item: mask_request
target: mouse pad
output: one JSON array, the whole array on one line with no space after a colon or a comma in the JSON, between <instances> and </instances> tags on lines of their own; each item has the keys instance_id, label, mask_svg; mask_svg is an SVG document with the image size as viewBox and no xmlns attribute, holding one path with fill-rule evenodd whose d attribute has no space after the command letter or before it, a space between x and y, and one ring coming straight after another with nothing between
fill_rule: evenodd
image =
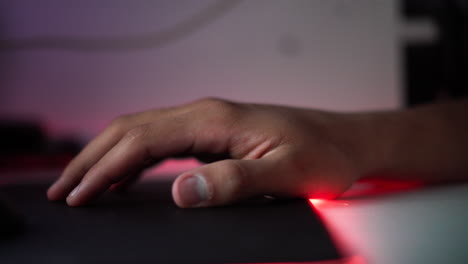
<instances>
[{"instance_id":1,"label":"mouse pad","mask_svg":"<svg viewBox=\"0 0 468 264\"><path fill-rule=\"evenodd\" d=\"M180 209L173 202L171 196L171 182L165 181L138 183L126 193L107 193L89 206L77 208L70 208L63 202L48 202L45 195L48 185L44 184L17 184L0 187L0 198L8 203L21 217L24 226L14 235L0 240L0 257L2 263L105 263L109 262L118 263L252 263L297 262L331 260L340 259L339 254L323 224L305 199L285 200L254 199L226 207L195 209Z\"/></svg>"}]
</instances>

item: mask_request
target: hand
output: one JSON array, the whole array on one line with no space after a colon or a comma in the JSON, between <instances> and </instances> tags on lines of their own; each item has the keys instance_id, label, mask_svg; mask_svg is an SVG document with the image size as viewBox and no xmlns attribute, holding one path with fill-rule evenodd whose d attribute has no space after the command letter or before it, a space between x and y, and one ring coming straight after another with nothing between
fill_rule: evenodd
<instances>
[{"instance_id":1,"label":"hand","mask_svg":"<svg viewBox=\"0 0 468 264\"><path fill-rule=\"evenodd\" d=\"M331 198L340 195L365 171L365 160L359 150L361 146L359 119L352 115L270 105L242 104L216 99L204 99L192 103L172 108L160 109L119 117L103 132L86 146L82 151L67 167L61 176L48 190L48 199L53 200L65 199L70 206L84 205L108 189L122 187L133 181L140 171L168 157L182 155L204 156L210 154L230 157L183 173L174 182L172 192L175 203L181 207L199 207L223 205L255 195L267 195L318 198Z\"/></svg>"}]
</instances>

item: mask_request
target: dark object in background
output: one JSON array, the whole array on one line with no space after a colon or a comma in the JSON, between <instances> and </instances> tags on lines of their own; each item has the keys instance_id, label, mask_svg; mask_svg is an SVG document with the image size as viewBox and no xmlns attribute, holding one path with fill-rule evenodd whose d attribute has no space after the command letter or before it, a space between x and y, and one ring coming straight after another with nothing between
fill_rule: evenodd
<instances>
[{"instance_id":1,"label":"dark object in background","mask_svg":"<svg viewBox=\"0 0 468 264\"><path fill-rule=\"evenodd\" d=\"M13 185L0 187L0 194L6 195L12 204L25 218L25 232L0 246L1 264L14 263L45 263L49 264L60 263L255 263L319 261L340 259L340 256L321 220L305 199L289 200L275 200L259 199L220 208L180 209L173 202L171 196L171 182L162 181L150 183L138 184L128 193L108 193L88 207L72 208L63 203L52 203L47 201L45 196L46 184L33 184Z\"/></svg>"},{"instance_id":2,"label":"dark object in background","mask_svg":"<svg viewBox=\"0 0 468 264\"><path fill-rule=\"evenodd\" d=\"M407 20L418 19L429 19L435 24L437 29L439 38L435 42L425 43L410 43L405 46L404 53L406 84L405 82L406 100L406 105L411 106L424 103L447 99L464 97L468 96L468 0L403 0L403 12Z\"/></svg>"},{"instance_id":3,"label":"dark object in background","mask_svg":"<svg viewBox=\"0 0 468 264\"><path fill-rule=\"evenodd\" d=\"M64 166L73 156L77 154L81 147L74 139L65 139L57 140L51 139L41 127L40 122L15 120L0 120L0 170L50 168L59 168Z\"/></svg>"},{"instance_id":4,"label":"dark object in background","mask_svg":"<svg viewBox=\"0 0 468 264\"><path fill-rule=\"evenodd\" d=\"M21 233L23 229L24 224L23 219L13 208L0 199L0 244L3 240L11 238Z\"/></svg>"},{"instance_id":5,"label":"dark object in background","mask_svg":"<svg viewBox=\"0 0 468 264\"><path fill-rule=\"evenodd\" d=\"M38 123L30 121L8 120L0 120L0 155L28 154L41 152L44 148L46 146L47 138L44 132Z\"/></svg>"}]
</instances>

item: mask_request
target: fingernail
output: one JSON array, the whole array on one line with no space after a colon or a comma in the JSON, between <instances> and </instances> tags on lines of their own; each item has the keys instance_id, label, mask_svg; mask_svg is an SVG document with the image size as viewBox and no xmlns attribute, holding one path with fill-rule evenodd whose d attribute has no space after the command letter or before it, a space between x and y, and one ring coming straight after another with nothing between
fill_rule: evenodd
<instances>
[{"instance_id":1,"label":"fingernail","mask_svg":"<svg viewBox=\"0 0 468 264\"><path fill-rule=\"evenodd\" d=\"M197 173L183 180L182 181L179 186L179 192L182 200L185 205L192 207L196 207L205 201L209 200L210 196L208 189L207 183L205 177L201 174Z\"/></svg>"},{"instance_id":2,"label":"fingernail","mask_svg":"<svg viewBox=\"0 0 468 264\"><path fill-rule=\"evenodd\" d=\"M77 186L76 186L68 196L71 197L75 196L79 190L80 188L80 184Z\"/></svg>"}]
</instances>

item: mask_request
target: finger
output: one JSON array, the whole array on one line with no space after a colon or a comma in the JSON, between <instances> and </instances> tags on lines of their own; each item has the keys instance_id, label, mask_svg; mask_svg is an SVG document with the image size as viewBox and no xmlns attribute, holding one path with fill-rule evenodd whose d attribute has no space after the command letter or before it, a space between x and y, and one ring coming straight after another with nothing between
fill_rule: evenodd
<instances>
[{"instance_id":1,"label":"finger","mask_svg":"<svg viewBox=\"0 0 468 264\"><path fill-rule=\"evenodd\" d=\"M145 112L129 115L122 116L114 120L108 128L107 128L84 148L72 161L65 169L61 176L59 178L49 189L47 193L49 200L60 200L65 199L70 192L81 180L88 170L102 158L122 137L130 129L142 124L148 123L157 116L166 115L180 111L180 107L175 107L170 109L157 109Z\"/></svg>"},{"instance_id":2,"label":"finger","mask_svg":"<svg viewBox=\"0 0 468 264\"><path fill-rule=\"evenodd\" d=\"M165 159L160 159L154 162L151 161L151 162L145 166L141 168L139 168L135 171L131 172L120 181L116 183L112 184L109 190L118 192L125 191L134 184L143 176L143 172L148 168L155 165L159 164L160 162L164 160Z\"/></svg>"},{"instance_id":3,"label":"finger","mask_svg":"<svg viewBox=\"0 0 468 264\"><path fill-rule=\"evenodd\" d=\"M94 164L113 146L121 139L121 132L114 127L106 130L88 144L67 166L59 178L47 191L47 195L50 200L63 200L73 188L80 181L82 177L89 169Z\"/></svg>"},{"instance_id":4,"label":"finger","mask_svg":"<svg viewBox=\"0 0 468 264\"><path fill-rule=\"evenodd\" d=\"M286 178L288 170L288 164L277 158L272 157L253 160L225 160L206 165L180 175L175 181L172 188L172 193L175 203L181 208L215 206L228 204L251 196L269 194L288 194L289 191L293 192L294 189L289 187L294 183L290 182Z\"/></svg>"},{"instance_id":5,"label":"finger","mask_svg":"<svg viewBox=\"0 0 468 264\"><path fill-rule=\"evenodd\" d=\"M218 100L209 99L196 103L192 110L185 110L181 113L175 115L166 115L160 116L152 123L141 125L127 132L116 145L111 148L82 178L80 183L74 187L67 198L67 203L72 206L83 205L106 190L113 184L123 180L128 173L144 166L148 162L183 153L220 153L228 151L233 135L239 132L239 128L235 126L238 117L240 107L235 104Z\"/></svg>"},{"instance_id":6,"label":"finger","mask_svg":"<svg viewBox=\"0 0 468 264\"><path fill-rule=\"evenodd\" d=\"M191 105L202 103L203 100L175 107L160 109L156 109L131 115L122 116L114 120L108 128L88 144L72 162L67 166L62 174L59 178L47 191L47 195L50 200L60 200L65 199L72 190L81 180L91 167L95 165L122 137L128 131L136 126L148 123L160 117L180 114L190 110Z\"/></svg>"},{"instance_id":7,"label":"finger","mask_svg":"<svg viewBox=\"0 0 468 264\"><path fill-rule=\"evenodd\" d=\"M137 183L142 176L141 174L135 174L127 177L123 180L114 184L112 184L109 188L110 191L115 192L125 192L132 186Z\"/></svg>"},{"instance_id":8,"label":"finger","mask_svg":"<svg viewBox=\"0 0 468 264\"><path fill-rule=\"evenodd\" d=\"M139 180L141 177L142 172L140 171L141 172L133 173L128 175L122 180L116 183L112 184L109 188L110 191L117 192L123 192L125 191Z\"/></svg>"},{"instance_id":9,"label":"finger","mask_svg":"<svg viewBox=\"0 0 468 264\"><path fill-rule=\"evenodd\" d=\"M166 119L158 122L139 126L131 130L108 152L88 171L81 181L70 194L67 198L67 203L72 206L78 206L86 203L106 190L113 184L123 180L128 173L146 167L147 164L159 159L160 157L169 156L174 153L180 153L184 152L193 145L193 134L183 127L187 123L183 122L176 123L179 125L172 124L172 120Z\"/></svg>"}]
</instances>

